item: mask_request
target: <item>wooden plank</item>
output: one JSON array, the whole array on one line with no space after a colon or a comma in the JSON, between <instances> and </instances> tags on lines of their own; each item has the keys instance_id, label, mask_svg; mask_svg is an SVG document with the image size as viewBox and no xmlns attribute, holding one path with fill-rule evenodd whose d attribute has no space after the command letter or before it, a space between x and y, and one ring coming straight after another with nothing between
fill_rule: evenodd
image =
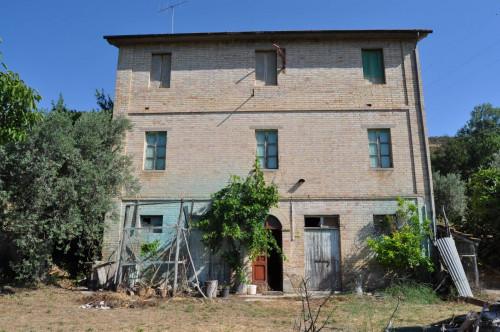
<instances>
[{"instance_id":1,"label":"wooden plank","mask_svg":"<svg viewBox=\"0 0 500 332\"><path fill-rule=\"evenodd\" d=\"M181 230L181 224L183 213L183 207L184 203L181 199L181 203L177 225L176 247L175 260L175 262L178 262L179 258L180 243ZM175 264L174 269L174 278L173 291L173 295L174 297L177 291L178 281L178 264Z\"/></svg>"}]
</instances>

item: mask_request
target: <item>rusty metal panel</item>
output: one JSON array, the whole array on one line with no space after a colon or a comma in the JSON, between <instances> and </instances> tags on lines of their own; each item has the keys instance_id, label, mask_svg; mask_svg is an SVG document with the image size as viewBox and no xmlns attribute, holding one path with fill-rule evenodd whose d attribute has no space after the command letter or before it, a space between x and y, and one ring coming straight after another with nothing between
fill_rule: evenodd
<instances>
[{"instance_id":1,"label":"rusty metal panel","mask_svg":"<svg viewBox=\"0 0 500 332\"><path fill-rule=\"evenodd\" d=\"M469 283L467 279L459 256L456 248L454 240L450 237L444 237L436 241L440 253L445 265L449 272L458 291L460 296L467 297L473 297L472 291L471 291Z\"/></svg>"},{"instance_id":2,"label":"rusty metal panel","mask_svg":"<svg viewBox=\"0 0 500 332\"><path fill-rule=\"evenodd\" d=\"M309 229L305 231L306 255L306 276L310 290L341 290L341 284L340 236L339 229Z\"/></svg>"},{"instance_id":3,"label":"rusty metal panel","mask_svg":"<svg viewBox=\"0 0 500 332\"><path fill-rule=\"evenodd\" d=\"M194 229L191 232L189 239L189 245L194 265L196 269L197 277L203 285L205 281L212 280L218 280L219 284L230 284L230 267L221 259L220 255L212 255L209 250L201 241L203 234L202 230ZM189 277L191 281L194 281L194 276L191 268Z\"/></svg>"}]
</instances>

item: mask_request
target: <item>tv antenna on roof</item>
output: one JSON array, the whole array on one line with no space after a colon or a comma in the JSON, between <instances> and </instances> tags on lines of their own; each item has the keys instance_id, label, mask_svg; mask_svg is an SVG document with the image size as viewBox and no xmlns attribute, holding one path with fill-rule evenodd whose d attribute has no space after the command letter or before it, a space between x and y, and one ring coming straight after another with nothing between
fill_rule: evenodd
<instances>
[{"instance_id":1,"label":"tv antenna on roof","mask_svg":"<svg viewBox=\"0 0 500 332\"><path fill-rule=\"evenodd\" d=\"M179 6L184 3L188 2L187 0L179 3L173 4L169 6L168 7L168 2L166 6L165 7L165 4L163 8L158 11L161 12L165 12L169 10L170 8L172 11L172 25L171 32L173 35L174 31L174 11L175 7Z\"/></svg>"}]
</instances>

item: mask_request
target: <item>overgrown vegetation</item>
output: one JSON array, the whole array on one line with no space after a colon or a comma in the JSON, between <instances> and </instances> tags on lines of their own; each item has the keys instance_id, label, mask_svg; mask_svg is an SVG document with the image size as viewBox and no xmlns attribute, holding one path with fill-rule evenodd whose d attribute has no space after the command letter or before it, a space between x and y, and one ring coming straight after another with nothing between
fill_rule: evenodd
<instances>
[{"instance_id":1,"label":"overgrown vegetation","mask_svg":"<svg viewBox=\"0 0 500 332\"><path fill-rule=\"evenodd\" d=\"M440 300L436 293L431 286L423 283L409 282L405 283L394 283L387 288L381 291L381 293L387 296L393 297L395 299L399 298L405 302L409 303L418 304L432 304L439 303Z\"/></svg>"},{"instance_id":2,"label":"overgrown vegetation","mask_svg":"<svg viewBox=\"0 0 500 332\"><path fill-rule=\"evenodd\" d=\"M44 120L27 132L27 139L22 142L6 144L0 147L0 225L0 231L8 236L16 246L19 257L11 262L10 266L19 280L32 280L39 277L44 268L51 262L58 262L73 273L81 269L83 262L91 261L98 258L101 251L102 237L105 224L105 214L115 209L114 197L118 196L123 188L130 191L138 190L137 183L133 176L130 158L121 153L126 132L131 128L130 122L124 118L111 119L111 113L105 110L88 112L79 112L68 110L61 98L46 115ZM115 216L111 212L110 219Z\"/></svg>"},{"instance_id":3,"label":"overgrown vegetation","mask_svg":"<svg viewBox=\"0 0 500 332\"><path fill-rule=\"evenodd\" d=\"M487 103L475 107L467 124L457 132L456 136L448 140L441 146L431 153L431 157L433 170L440 173L440 176L434 176L434 189L436 193L436 210L439 215L444 204L449 219L458 230L472 234L482 240L479 249L480 257L486 262L497 267L500 263L500 257L497 253L500 249L500 218L498 218L498 205L500 194L499 178L498 178L500 163L500 109ZM466 198L464 202L462 193L464 185ZM460 175L461 181L456 175Z\"/></svg>"},{"instance_id":4,"label":"overgrown vegetation","mask_svg":"<svg viewBox=\"0 0 500 332\"><path fill-rule=\"evenodd\" d=\"M270 208L277 205L279 197L277 187L273 184L267 186L258 162L256 160L252 173L244 179L234 175L230 176L229 185L212 195L213 200L210 208L201 221L196 225L205 232L202 241L215 254L220 252L222 258L236 273L240 281L245 282L246 278L243 268L243 259L245 254L249 254L251 259L255 259L259 254L275 250L281 255L281 251L269 229L265 228L264 223L267 219Z\"/></svg>"},{"instance_id":5,"label":"overgrown vegetation","mask_svg":"<svg viewBox=\"0 0 500 332\"><path fill-rule=\"evenodd\" d=\"M0 144L4 144L8 142L24 141L27 137L27 131L38 123L41 118L43 118L43 114L37 111L37 103L42 99L37 90L29 87L21 79L19 74L11 71L3 62L1 65L5 71L0 70ZM0 60L2 55L0 51Z\"/></svg>"},{"instance_id":6,"label":"overgrown vegetation","mask_svg":"<svg viewBox=\"0 0 500 332\"><path fill-rule=\"evenodd\" d=\"M400 277L416 276L422 269L433 272L433 265L425 250L422 247L422 243L430 233L429 229L430 221L424 217L421 222L418 213L418 206L412 202L408 202L401 198L398 198L398 208L395 215L387 216L384 222L384 226L388 233L377 238L368 239L367 243L377 255L377 262L386 268L389 274Z\"/></svg>"}]
</instances>

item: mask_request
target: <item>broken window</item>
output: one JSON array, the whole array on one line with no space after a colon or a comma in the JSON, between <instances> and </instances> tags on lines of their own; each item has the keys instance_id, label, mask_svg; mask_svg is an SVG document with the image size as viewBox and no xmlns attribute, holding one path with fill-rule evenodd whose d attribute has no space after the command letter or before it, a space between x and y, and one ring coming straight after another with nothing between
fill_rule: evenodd
<instances>
[{"instance_id":1,"label":"broken window","mask_svg":"<svg viewBox=\"0 0 500 332\"><path fill-rule=\"evenodd\" d=\"M256 51L255 55L256 57L256 77L255 75L256 85L260 86L265 85L277 85L277 56L276 51Z\"/></svg>"},{"instance_id":2,"label":"broken window","mask_svg":"<svg viewBox=\"0 0 500 332\"><path fill-rule=\"evenodd\" d=\"M278 169L278 141L277 143L278 131L256 131L257 151L257 157L259 161L262 168L269 169Z\"/></svg>"},{"instance_id":3,"label":"broken window","mask_svg":"<svg viewBox=\"0 0 500 332\"><path fill-rule=\"evenodd\" d=\"M171 59L171 54L152 54L152 60L150 76L150 88L169 88L170 86Z\"/></svg>"},{"instance_id":4,"label":"broken window","mask_svg":"<svg viewBox=\"0 0 500 332\"><path fill-rule=\"evenodd\" d=\"M160 227L164 226L163 225L163 216L141 216L141 227L144 228L150 228L150 232L155 233L162 233L162 229Z\"/></svg>"},{"instance_id":5,"label":"broken window","mask_svg":"<svg viewBox=\"0 0 500 332\"><path fill-rule=\"evenodd\" d=\"M308 228L311 227L332 228L337 229L339 228L339 216L337 215L331 215L329 216L305 216L304 219L304 227Z\"/></svg>"},{"instance_id":6,"label":"broken window","mask_svg":"<svg viewBox=\"0 0 500 332\"><path fill-rule=\"evenodd\" d=\"M146 132L146 153L145 164L144 168L147 170L165 170L166 144L166 132Z\"/></svg>"},{"instance_id":7,"label":"broken window","mask_svg":"<svg viewBox=\"0 0 500 332\"><path fill-rule=\"evenodd\" d=\"M362 54L363 72L365 80L366 80L374 84L385 84L385 78L383 57L383 53L381 49L362 49Z\"/></svg>"},{"instance_id":8,"label":"broken window","mask_svg":"<svg viewBox=\"0 0 500 332\"><path fill-rule=\"evenodd\" d=\"M387 129L369 129L368 132L369 145L369 149L370 167L375 168L391 168L392 166L391 154L390 141L390 131Z\"/></svg>"}]
</instances>

